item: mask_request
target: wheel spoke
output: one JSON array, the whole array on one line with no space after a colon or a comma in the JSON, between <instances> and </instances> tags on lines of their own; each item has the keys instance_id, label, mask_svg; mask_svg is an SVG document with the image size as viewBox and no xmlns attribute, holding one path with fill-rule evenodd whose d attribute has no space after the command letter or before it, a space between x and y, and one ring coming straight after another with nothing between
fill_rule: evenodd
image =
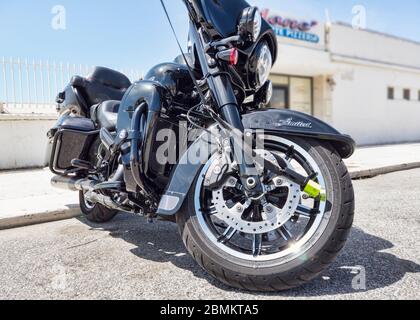
<instances>
[{"instance_id":1,"label":"wheel spoke","mask_svg":"<svg viewBox=\"0 0 420 320\"><path fill-rule=\"evenodd\" d=\"M251 216L252 221L257 222L262 221L264 220L262 216L262 212L259 204L254 204L254 209Z\"/></svg>"},{"instance_id":2,"label":"wheel spoke","mask_svg":"<svg viewBox=\"0 0 420 320\"><path fill-rule=\"evenodd\" d=\"M208 214L210 215L214 215L218 213L218 212L215 206L213 206L208 209Z\"/></svg>"},{"instance_id":3,"label":"wheel spoke","mask_svg":"<svg viewBox=\"0 0 420 320\"><path fill-rule=\"evenodd\" d=\"M224 234L219 237L218 242L225 244L226 243L230 241L233 237L236 234L237 230L231 227L228 227L224 233Z\"/></svg>"},{"instance_id":4,"label":"wheel spoke","mask_svg":"<svg viewBox=\"0 0 420 320\"><path fill-rule=\"evenodd\" d=\"M253 237L253 256L256 257L260 255L261 255L262 249L262 234L255 234Z\"/></svg>"},{"instance_id":5,"label":"wheel spoke","mask_svg":"<svg viewBox=\"0 0 420 320\"><path fill-rule=\"evenodd\" d=\"M295 154L295 150L294 146L291 146L287 151L285 155L286 155L285 160L289 162L293 160Z\"/></svg>"},{"instance_id":6,"label":"wheel spoke","mask_svg":"<svg viewBox=\"0 0 420 320\"><path fill-rule=\"evenodd\" d=\"M296 213L298 215L309 219L311 218L315 215L319 213L319 212L304 205L300 204L297 208Z\"/></svg>"},{"instance_id":7,"label":"wheel spoke","mask_svg":"<svg viewBox=\"0 0 420 320\"><path fill-rule=\"evenodd\" d=\"M308 207L303 205L299 205L297 208L296 213L297 214L306 218L310 218L312 217L311 213L311 209Z\"/></svg>"},{"instance_id":8,"label":"wheel spoke","mask_svg":"<svg viewBox=\"0 0 420 320\"><path fill-rule=\"evenodd\" d=\"M282 226L281 228L276 231L280 234L280 236L286 241L291 241L293 238L293 236L290 231L286 226Z\"/></svg>"}]
</instances>

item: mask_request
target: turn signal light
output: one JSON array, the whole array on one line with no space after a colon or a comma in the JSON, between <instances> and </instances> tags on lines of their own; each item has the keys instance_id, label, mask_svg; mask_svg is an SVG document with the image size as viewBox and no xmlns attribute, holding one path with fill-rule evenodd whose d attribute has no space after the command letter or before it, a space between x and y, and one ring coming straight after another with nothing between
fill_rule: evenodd
<instances>
[{"instance_id":1,"label":"turn signal light","mask_svg":"<svg viewBox=\"0 0 420 320\"><path fill-rule=\"evenodd\" d=\"M224 50L217 53L217 59L224 61L229 63L229 64L234 66L238 64L239 58L239 53L237 48L231 48L233 49Z\"/></svg>"}]
</instances>

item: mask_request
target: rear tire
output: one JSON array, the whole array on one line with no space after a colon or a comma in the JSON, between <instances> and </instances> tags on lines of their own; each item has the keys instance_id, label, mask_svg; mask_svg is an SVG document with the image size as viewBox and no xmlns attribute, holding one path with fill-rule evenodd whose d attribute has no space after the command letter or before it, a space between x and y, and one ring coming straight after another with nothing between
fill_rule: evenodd
<instances>
[{"instance_id":1,"label":"rear tire","mask_svg":"<svg viewBox=\"0 0 420 320\"><path fill-rule=\"evenodd\" d=\"M111 221L118 213L118 211L109 209L99 204L90 204L86 201L83 191L79 191L79 197L80 207L83 214L89 221L96 223L103 223Z\"/></svg>"},{"instance_id":2,"label":"rear tire","mask_svg":"<svg viewBox=\"0 0 420 320\"><path fill-rule=\"evenodd\" d=\"M311 140L296 139L289 139L298 144L304 149L316 160L329 187L328 196L330 200L330 206L328 212L330 219L322 235L312 247L299 257L289 261L273 260L265 262L257 262L237 258L222 250L211 242L203 231L198 221L195 205L194 196L199 177L194 183L181 211L177 215L177 221L183 241L188 251L198 264L214 277L229 286L250 291L262 291L267 292L288 290L302 285L319 276L335 259L344 246L352 226L354 214L354 193L351 180L346 167L338 154L329 144Z\"/></svg>"}]
</instances>

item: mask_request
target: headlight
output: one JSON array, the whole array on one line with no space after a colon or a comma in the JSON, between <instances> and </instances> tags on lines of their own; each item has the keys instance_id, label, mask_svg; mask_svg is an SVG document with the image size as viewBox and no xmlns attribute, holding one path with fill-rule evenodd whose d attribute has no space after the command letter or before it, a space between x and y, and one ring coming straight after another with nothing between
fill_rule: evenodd
<instances>
[{"instance_id":1,"label":"headlight","mask_svg":"<svg viewBox=\"0 0 420 320\"><path fill-rule=\"evenodd\" d=\"M257 7L249 7L244 9L241 15L238 28L240 36L246 41L250 41L254 42L257 41L259 36L261 32L262 24L262 17Z\"/></svg>"},{"instance_id":2,"label":"headlight","mask_svg":"<svg viewBox=\"0 0 420 320\"><path fill-rule=\"evenodd\" d=\"M257 68L257 83L258 87L261 87L268 79L271 71L272 65L272 57L270 49L267 44L263 44L265 45L262 45L259 52L256 53L258 53Z\"/></svg>"}]
</instances>

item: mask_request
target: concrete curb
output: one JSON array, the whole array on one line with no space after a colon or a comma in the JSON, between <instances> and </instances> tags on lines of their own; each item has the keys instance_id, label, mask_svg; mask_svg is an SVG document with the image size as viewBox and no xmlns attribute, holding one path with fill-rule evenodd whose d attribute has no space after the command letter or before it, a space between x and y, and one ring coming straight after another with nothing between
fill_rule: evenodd
<instances>
[{"instance_id":1,"label":"concrete curb","mask_svg":"<svg viewBox=\"0 0 420 320\"><path fill-rule=\"evenodd\" d=\"M66 209L60 209L55 211L41 212L35 213L19 216L0 219L0 230L3 230L28 226L32 225L45 223L63 220L70 219L81 216L81 212L78 205L73 205Z\"/></svg>"},{"instance_id":2,"label":"concrete curb","mask_svg":"<svg viewBox=\"0 0 420 320\"><path fill-rule=\"evenodd\" d=\"M67 209L61 209L50 211L33 213L25 215L0 219L0 230L3 230L28 226L38 224L52 222L80 217L82 214L78 205L69 205ZM358 170L350 173L351 179L356 179L371 178L380 175L396 172L420 168L420 162L403 164L372 169Z\"/></svg>"},{"instance_id":3,"label":"concrete curb","mask_svg":"<svg viewBox=\"0 0 420 320\"><path fill-rule=\"evenodd\" d=\"M420 168L420 162L417 162L413 163L401 164L397 165L389 166L378 168L362 170L359 170L354 172L350 172L350 175L352 179L372 178L376 176L381 175L397 172L415 169Z\"/></svg>"}]
</instances>

